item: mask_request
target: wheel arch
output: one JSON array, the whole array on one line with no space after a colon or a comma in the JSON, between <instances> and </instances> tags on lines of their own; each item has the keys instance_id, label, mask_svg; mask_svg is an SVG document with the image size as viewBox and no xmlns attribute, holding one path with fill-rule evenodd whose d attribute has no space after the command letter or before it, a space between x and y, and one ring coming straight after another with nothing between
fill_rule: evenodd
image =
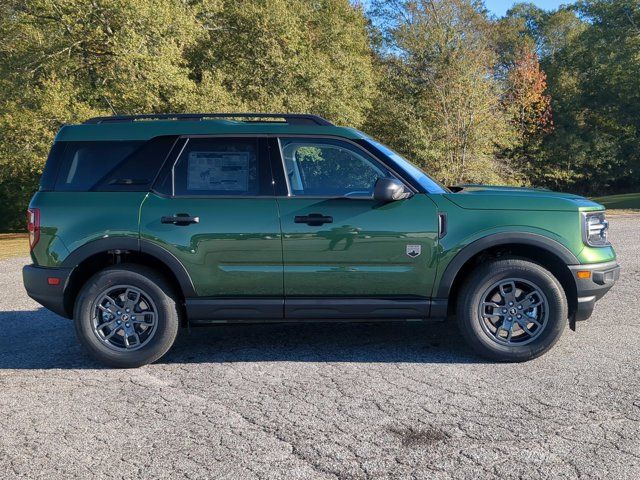
<instances>
[{"instance_id":1,"label":"wheel arch","mask_svg":"<svg viewBox=\"0 0 640 480\"><path fill-rule=\"evenodd\" d=\"M89 278L98 271L108 266L120 263L131 263L145 265L159 272L170 282L180 297L182 304L185 297L191 297L196 295L194 286L191 277L181 262L170 252L164 248L152 242L129 237L109 237L92 241L75 250L63 261L61 267L72 268L64 293L64 308L70 318L72 317L73 308L79 291Z\"/></svg>"},{"instance_id":2,"label":"wheel arch","mask_svg":"<svg viewBox=\"0 0 640 480\"><path fill-rule=\"evenodd\" d=\"M560 282L566 294L569 306L569 317L572 317L577 307L577 291L575 281L568 266L580 263L574 254L563 245L556 241L542 235L529 233L510 233L489 235L471 243L458 252L448 264L443 273L437 288L435 297L441 299L447 299L447 310L449 314L454 313L457 295L464 280L477 265L486 260L508 256L520 258L538 263L550 271Z\"/></svg>"}]
</instances>

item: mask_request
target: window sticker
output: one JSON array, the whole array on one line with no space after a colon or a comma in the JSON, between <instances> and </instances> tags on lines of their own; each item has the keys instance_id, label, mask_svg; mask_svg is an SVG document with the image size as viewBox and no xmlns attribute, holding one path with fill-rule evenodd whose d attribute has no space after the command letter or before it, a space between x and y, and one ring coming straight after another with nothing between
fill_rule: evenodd
<instances>
[{"instance_id":1,"label":"window sticker","mask_svg":"<svg viewBox=\"0 0 640 480\"><path fill-rule=\"evenodd\" d=\"M187 190L235 191L248 192L250 152L200 152L194 151L189 153L188 162Z\"/></svg>"}]
</instances>

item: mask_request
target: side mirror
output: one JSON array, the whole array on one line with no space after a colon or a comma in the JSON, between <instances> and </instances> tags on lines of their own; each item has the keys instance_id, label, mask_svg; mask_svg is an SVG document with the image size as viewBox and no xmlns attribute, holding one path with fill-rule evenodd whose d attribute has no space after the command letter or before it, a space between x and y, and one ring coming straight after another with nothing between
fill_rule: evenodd
<instances>
[{"instance_id":1,"label":"side mirror","mask_svg":"<svg viewBox=\"0 0 640 480\"><path fill-rule=\"evenodd\" d=\"M380 201L387 202L400 200L408 198L412 196L412 192L407 190L402 182L394 178L379 178L376 182L374 188L373 198Z\"/></svg>"}]
</instances>

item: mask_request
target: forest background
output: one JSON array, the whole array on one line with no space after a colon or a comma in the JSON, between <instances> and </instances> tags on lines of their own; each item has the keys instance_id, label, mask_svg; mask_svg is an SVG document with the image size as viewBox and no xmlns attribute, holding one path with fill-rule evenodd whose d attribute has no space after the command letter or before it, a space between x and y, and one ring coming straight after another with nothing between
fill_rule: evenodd
<instances>
[{"instance_id":1,"label":"forest background","mask_svg":"<svg viewBox=\"0 0 640 480\"><path fill-rule=\"evenodd\" d=\"M491 15L481 0L372 0L365 3L344 0L3 0L0 4L0 231L24 229L24 211L36 187L51 143L60 126L100 115L173 112L299 112L319 114L338 124L356 127L392 147L444 184L483 183L537 186L589 195L640 192L640 0L582 0L548 12L528 3L515 4L502 18Z\"/></svg>"}]
</instances>

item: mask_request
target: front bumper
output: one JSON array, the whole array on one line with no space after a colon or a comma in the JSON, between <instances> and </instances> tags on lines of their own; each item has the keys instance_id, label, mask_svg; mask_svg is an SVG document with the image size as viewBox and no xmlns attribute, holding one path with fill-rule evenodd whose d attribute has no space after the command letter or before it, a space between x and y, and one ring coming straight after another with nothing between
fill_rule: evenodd
<instances>
[{"instance_id":1,"label":"front bumper","mask_svg":"<svg viewBox=\"0 0 640 480\"><path fill-rule=\"evenodd\" d=\"M64 304L64 292L67 287L72 268L50 268L40 267L33 265L28 265L23 268L23 282L28 295L41 305L57 314L67 318L71 317ZM58 279L56 284L50 284L50 279Z\"/></svg>"},{"instance_id":2,"label":"front bumper","mask_svg":"<svg viewBox=\"0 0 640 480\"><path fill-rule=\"evenodd\" d=\"M607 263L575 265L569 266L576 284L577 292L577 304L572 321L582 321L588 319L592 314L596 301L604 296L619 278L620 274L620 267L615 260ZM580 278L577 272L590 272L589 278Z\"/></svg>"}]
</instances>

